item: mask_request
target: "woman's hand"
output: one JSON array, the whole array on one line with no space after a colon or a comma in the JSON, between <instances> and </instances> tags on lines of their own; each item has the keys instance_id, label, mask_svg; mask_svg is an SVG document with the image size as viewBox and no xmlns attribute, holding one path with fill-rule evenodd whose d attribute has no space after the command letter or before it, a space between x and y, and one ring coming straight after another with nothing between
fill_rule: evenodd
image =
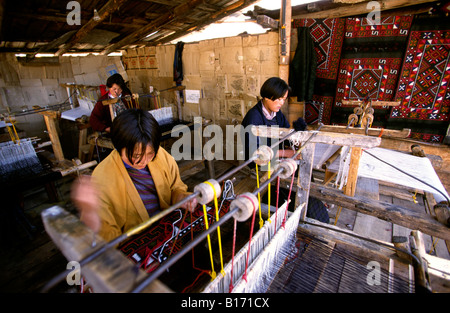
<instances>
[{"instance_id":1,"label":"woman's hand","mask_svg":"<svg viewBox=\"0 0 450 313\"><path fill-rule=\"evenodd\" d=\"M278 150L277 155L278 158L292 158L295 154L297 152L291 149L284 149L282 150ZM295 160L299 160L301 159L301 155L300 153L296 156Z\"/></svg>"},{"instance_id":2,"label":"woman's hand","mask_svg":"<svg viewBox=\"0 0 450 313\"><path fill-rule=\"evenodd\" d=\"M198 202L196 198L195 198L186 202L179 207L186 209L191 212L193 213L195 210L198 204ZM175 204L176 203L177 203L185 198L191 194L192 193L181 193L176 196Z\"/></svg>"},{"instance_id":3,"label":"woman's hand","mask_svg":"<svg viewBox=\"0 0 450 313\"><path fill-rule=\"evenodd\" d=\"M73 202L77 207L80 213L80 220L96 233L100 230L101 224L100 218L98 214L99 204L98 192L97 188L92 180L90 176L81 176L76 180L72 186L71 194L71 198Z\"/></svg>"}]
</instances>

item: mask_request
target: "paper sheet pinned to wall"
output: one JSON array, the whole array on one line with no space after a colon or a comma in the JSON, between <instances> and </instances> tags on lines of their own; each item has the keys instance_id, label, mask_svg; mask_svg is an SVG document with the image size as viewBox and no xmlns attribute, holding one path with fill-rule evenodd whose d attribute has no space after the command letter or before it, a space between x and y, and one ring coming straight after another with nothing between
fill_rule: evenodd
<instances>
[{"instance_id":1,"label":"paper sheet pinned to wall","mask_svg":"<svg viewBox=\"0 0 450 313\"><path fill-rule=\"evenodd\" d=\"M186 102L191 103L196 103L198 104L201 97L200 90L185 90Z\"/></svg>"}]
</instances>

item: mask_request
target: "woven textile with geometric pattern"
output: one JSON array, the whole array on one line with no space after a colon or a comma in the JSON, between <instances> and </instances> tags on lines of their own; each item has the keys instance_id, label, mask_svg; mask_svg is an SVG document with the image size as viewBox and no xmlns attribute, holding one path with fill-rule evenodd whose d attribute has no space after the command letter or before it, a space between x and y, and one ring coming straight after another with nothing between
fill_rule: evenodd
<instances>
[{"instance_id":1,"label":"woven textile with geometric pattern","mask_svg":"<svg viewBox=\"0 0 450 313\"><path fill-rule=\"evenodd\" d=\"M338 18L320 19L307 18L294 20L292 24L292 28L303 27L309 27L310 33L314 43L314 48L316 53L317 65L315 87L312 102L305 103L305 120L307 124L317 124L319 120L325 124L329 124L331 117L331 111L334 99L334 94L331 90L335 90L337 76L338 72L345 27L345 19Z\"/></svg>"},{"instance_id":2,"label":"woven textile with geometric pattern","mask_svg":"<svg viewBox=\"0 0 450 313\"><path fill-rule=\"evenodd\" d=\"M366 18L346 18L345 34L337 82L335 98L332 114L332 124L347 124L348 117L353 111L354 105L345 105L342 100L358 100L363 101L370 100L393 101L403 60L404 50L411 25L412 17L406 16L393 16L382 18L379 25L371 25ZM373 127L385 127L390 112L388 107L375 107Z\"/></svg>"},{"instance_id":3,"label":"woven textile with geometric pattern","mask_svg":"<svg viewBox=\"0 0 450 313\"><path fill-rule=\"evenodd\" d=\"M448 125L450 106L450 90L448 86L450 79L450 34L448 30L435 29L436 22L425 23L421 21L412 30L406 51L395 99L401 102L400 106L392 109L390 116L391 124L399 123L412 129L412 138L426 141L439 142L443 140Z\"/></svg>"}]
</instances>

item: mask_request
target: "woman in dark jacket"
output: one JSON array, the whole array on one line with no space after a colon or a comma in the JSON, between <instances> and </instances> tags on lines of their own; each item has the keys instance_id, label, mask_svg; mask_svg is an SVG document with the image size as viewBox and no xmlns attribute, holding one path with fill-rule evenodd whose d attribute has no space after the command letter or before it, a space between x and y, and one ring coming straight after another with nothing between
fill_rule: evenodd
<instances>
[{"instance_id":1,"label":"woman in dark jacket","mask_svg":"<svg viewBox=\"0 0 450 313\"><path fill-rule=\"evenodd\" d=\"M123 78L120 74L116 73L109 77L107 80L106 86L108 87L108 93L99 98L92 112L91 113L89 122L91 126L94 131L103 132L110 132L112 121L109 105L104 105L101 101L107 100L111 98L116 98L120 97L131 96L131 92L126 86L125 82ZM118 114L124 110L129 109L132 105L132 101L121 101L116 105L117 107L116 114Z\"/></svg>"},{"instance_id":2,"label":"woman in dark jacket","mask_svg":"<svg viewBox=\"0 0 450 313\"><path fill-rule=\"evenodd\" d=\"M260 94L262 98L258 103L247 112L241 124L247 131L244 132L245 159L248 160L253 152L249 147L256 148L260 146L260 139L252 135L250 129L245 127L252 125L257 126L263 125L268 126L277 126L283 128L290 128L290 125L283 113L280 110L287 98L290 91L290 88L286 82L280 78L276 77L272 77L265 81L260 90ZM278 150L277 157L290 157L294 154L293 150ZM267 145L271 146L270 139L267 139Z\"/></svg>"},{"instance_id":3,"label":"woman in dark jacket","mask_svg":"<svg viewBox=\"0 0 450 313\"><path fill-rule=\"evenodd\" d=\"M277 126L283 128L290 128L290 125L283 113L279 110L285 102L291 89L285 81L276 77L272 77L265 81L261 88L260 93L262 99L253 107L248 111L241 124L245 127L253 125ZM315 198L309 197L308 205L307 216L325 223L329 223L329 217L327 209L321 201ZM244 132L245 143L244 141L245 157L247 161L253 152L250 148L257 148L260 144L259 138L252 135L250 129ZM275 190L271 189L272 199L278 196L282 202L287 200L289 193L285 188L279 188L279 195L277 195ZM289 158L293 156L295 151L291 149L282 149L277 151L276 158ZM288 206L291 211L294 209L296 195L292 192L291 197L291 201ZM300 117L295 123L301 124L299 130L304 130L307 126ZM266 193L262 199L262 202L269 200ZM267 138L267 145L271 147L271 140ZM254 163L250 163L250 167L254 168ZM256 146L254 143L256 140Z\"/></svg>"}]
</instances>

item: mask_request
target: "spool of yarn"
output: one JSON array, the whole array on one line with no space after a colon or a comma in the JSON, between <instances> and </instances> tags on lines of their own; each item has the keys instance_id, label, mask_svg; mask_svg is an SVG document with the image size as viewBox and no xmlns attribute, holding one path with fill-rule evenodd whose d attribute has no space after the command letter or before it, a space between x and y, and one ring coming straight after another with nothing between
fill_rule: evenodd
<instances>
[{"instance_id":1,"label":"spool of yarn","mask_svg":"<svg viewBox=\"0 0 450 313\"><path fill-rule=\"evenodd\" d=\"M254 152L253 157L255 158L257 158L253 161L257 164L261 166L267 165L272 158L273 158L274 154L273 150L270 147L266 145L263 146L261 146Z\"/></svg>"},{"instance_id":2,"label":"spool of yarn","mask_svg":"<svg viewBox=\"0 0 450 313\"><path fill-rule=\"evenodd\" d=\"M240 195L234 200L230 204L230 211L238 207L238 210L233 216L237 221L242 222L246 221L247 219L251 217L254 211L258 206L258 200L254 194L247 192Z\"/></svg>"},{"instance_id":3,"label":"spool of yarn","mask_svg":"<svg viewBox=\"0 0 450 313\"><path fill-rule=\"evenodd\" d=\"M217 197L221 194L221 189L220 185L217 181L213 179L210 179L205 182L201 183L194 187L194 192L198 192L201 194L197 196L197 200L201 205L207 204L214 200L214 190Z\"/></svg>"},{"instance_id":4,"label":"spool of yarn","mask_svg":"<svg viewBox=\"0 0 450 313\"><path fill-rule=\"evenodd\" d=\"M286 179L292 176L297 169L297 164L295 160L291 159L283 159L276 164L274 168L274 172L279 170L281 168L284 170L278 176L282 179Z\"/></svg>"}]
</instances>

